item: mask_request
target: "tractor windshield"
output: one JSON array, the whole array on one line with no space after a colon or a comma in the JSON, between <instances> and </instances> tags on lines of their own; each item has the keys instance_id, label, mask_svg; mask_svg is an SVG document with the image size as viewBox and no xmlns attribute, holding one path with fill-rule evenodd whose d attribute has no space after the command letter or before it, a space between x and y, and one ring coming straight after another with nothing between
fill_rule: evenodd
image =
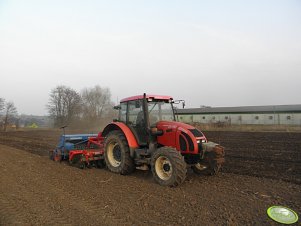
<instances>
[{"instance_id":1,"label":"tractor windshield","mask_svg":"<svg viewBox=\"0 0 301 226\"><path fill-rule=\"evenodd\" d=\"M159 121L175 121L174 113L173 111L172 104L168 101L164 100L153 100L155 101L148 102L148 111L149 115L150 125L153 125Z\"/></svg>"}]
</instances>

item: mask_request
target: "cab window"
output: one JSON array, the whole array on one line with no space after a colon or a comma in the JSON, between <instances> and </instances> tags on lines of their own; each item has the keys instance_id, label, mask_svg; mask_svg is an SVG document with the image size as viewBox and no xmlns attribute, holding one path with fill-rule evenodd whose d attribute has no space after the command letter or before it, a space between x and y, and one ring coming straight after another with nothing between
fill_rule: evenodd
<instances>
[{"instance_id":1,"label":"cab window","mask_svg":"<svg viewBox=\"0 0 301 226\"><path fill-rule=\"evenodd\" d=\"M119 115L119 121L126 123L126 119L127 107L127 103L122 103L120 104Z\"/></svg>"},{"instance_id":2,"label":"cab window","mask_svg":"<svg viewBox=\"0 0 301 226\"><path fill-rule=\"evenodd\" d=\"M143 107L142 100L136 100L134 101L129 101L128 104L128 124L135 126L142 126L144 123L145 122L144 119Z\"/></svg>"}]
</instances>

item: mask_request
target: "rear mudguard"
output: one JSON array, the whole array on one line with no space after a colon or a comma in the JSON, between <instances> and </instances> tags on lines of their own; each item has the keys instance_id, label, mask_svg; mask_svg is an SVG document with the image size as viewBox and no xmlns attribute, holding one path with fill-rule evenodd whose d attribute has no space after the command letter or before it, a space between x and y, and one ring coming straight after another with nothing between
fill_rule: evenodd
<instances>
[{"instance_id":1,"label":"rear mudguard","mask_svg":"<svg viewBox=\"0 0 301 226\"><path fill-rule=\"evenodd\" d=\"M122 131L126 138L129 146L130 150L131 157L134 157L134 152L139 146L137 141L133 133L126 124L125 124L121 122L112 122L105 127L102 133L102 136L105 137L109 134L109 132L116 130Z\"/></svg>"}]
</instances>

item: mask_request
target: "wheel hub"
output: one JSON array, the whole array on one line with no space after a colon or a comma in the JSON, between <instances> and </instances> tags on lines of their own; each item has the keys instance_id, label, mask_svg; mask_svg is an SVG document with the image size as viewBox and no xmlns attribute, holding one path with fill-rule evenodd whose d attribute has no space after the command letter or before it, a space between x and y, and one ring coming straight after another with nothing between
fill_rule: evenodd
<instances>
[{"instance_id":1,"label":"wheel hub","mask_svg":"<svg viewBox=\"0 0 301 226\"><path fill-rule=\"evenodd\" d=\"M168 163L166 163L163 165L163 169L165 172L169 172L171 167L170 166Z\"/></svg>"},{"instance_id":2,"label":"wheel hub","mask_svg":"<svg viewBox=\"0 0 301 226\"><path fill-rule=\"evenodd\" d=\"M155 165L155 170L158 177L163 180L169 180L171 177L173 172L172 165L169 159L163 156L161 156L156 160Z\"/></svg>"},{"instance_id":3,"label":"wheel hub","mask_svg":"<svg viewBox=\"0 0 301 226\"><path fill-rule=\"evenodd\" d=\"M107 153L108 159L110 163L113 167L117 167L120 166L121 162L121 152L119 144L116 142L112 142L108 144L108 148Z\"/></svg>"},{"instance_id":4,"label":"wheel hub","mask_svg":"<svg viewBox=\"0 0 301 226\"><path fill-rule=\"evenodd\" d=\"M113 150L113 156L115 159L116 160L120 162L121 160L121 151L119 145L116 145Z\"/></svg>"},{"instance_id":5,"label":"wheel hub","mask_svg":"<svg viewBox=\"0 0 301 226\"><path fill-rule=\"evenodd\" d=\"M208 168L209 167L203 164L202 164L199 163L194 166L199 170L204 170Z\"/></svg>"}]
</instances>

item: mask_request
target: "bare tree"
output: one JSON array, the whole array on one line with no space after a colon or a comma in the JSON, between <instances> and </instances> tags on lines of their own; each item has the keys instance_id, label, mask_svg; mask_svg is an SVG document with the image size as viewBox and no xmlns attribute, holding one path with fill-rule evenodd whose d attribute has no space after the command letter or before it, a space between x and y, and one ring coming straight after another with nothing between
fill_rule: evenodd
<instances>
[{"instance_id":1,"label":"bare tree","mask_svg":"<svg viewBox=\"0 0 301 226\"><path fill-rule=\"evenodd\" d=\"M0 113L4 108L5 100L2 98L0 98Z\"/></svg>"},{"instance_id":2,"label":"bare tree","mask_svg":"<svg viewBox=\"0 0 301 226\"><path fill-rule=\"evenodd\" d=\"M94 86L96 87L90 88L86 88L82 91L83 109L83 116L84 120L86 123L91 125L96 124L105 119L111 116L112 110L113 105L111 101L111 93L109 88L103 88L98 85Z\"/></svg>"},{"instance_id":3,"label":"bare tree","mask_svg":"<svg viewBox=\"0 0 301 226\"><path fill-rule=\"evenodd\" d=\"M58 86L52 90L50 94L50 98L49 103L47 106L49 114L53 117L55 126L62 126L62 125L71 123L80 115L81 111L81 96L74 90L68 87L64 86Z\"/></svg>"},{"instance_id":4,"label":"bare tree","mask_svg":"<svg viewBox=\"0 0 301 226\"><path fill-rule=\"evenodd\" d=\"M15 107L13 102L7 102L5 105L4 112L3 129L5 131L7 130L7 126L11 123L12 123L12 122L15 117L17 113L17 111L16 107Z\"/></svg>"},{"instance_id":5,"label":"bare tree","mask_svg":"<svg viewBox=\"0 0 301 226\"><path fill-rule=\"evenodd\" d=\"M2 98L0 98L0 127L1 131L3 127L2 115L2 111L4 108L5 100Z\"/></svg>"}]
</instances>

